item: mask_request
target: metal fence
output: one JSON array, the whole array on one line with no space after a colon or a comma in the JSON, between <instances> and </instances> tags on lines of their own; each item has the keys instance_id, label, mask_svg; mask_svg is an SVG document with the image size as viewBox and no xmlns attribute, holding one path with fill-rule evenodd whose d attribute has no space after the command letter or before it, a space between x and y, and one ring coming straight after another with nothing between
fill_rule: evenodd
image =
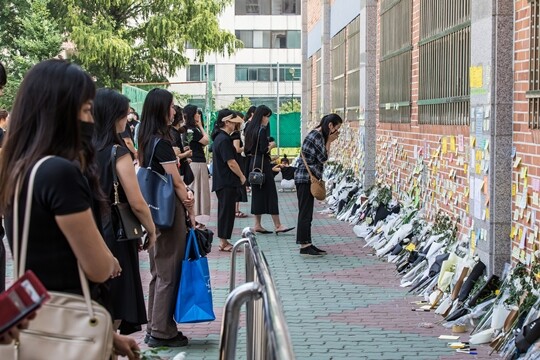
<instances>
[{"instance_id":1,"label":"metal fence","mask_svg":"<svg viewBox=\"0 0 540 360\"><path fill-rule=\"evenodd\" d=\"M235 243L231 257L230 282L230 293L226 301L222 324L220 347L220 360L232 360L236 358L240 313L241 308L245 303L246 309L247 343L245 359L250 360L290 360L295 359L290 336L280 300L266 260L257 243L256 238L249 228L245 228L243 232L244 238ZM246 283L235 287L236 264L236 252L244 245L246 279Z\"/></svg>"},{"instance_id":2,"label":"metal fence","mask_svg":"<svg viewBox=\"0 0 540 360\"><path fill-rule=\"evenodd\" d=\"M470 110L470 88L469 79L470 57L470 30L471 0L422 0L420 10L419 74L419 104L419 124L449 125L468 125Z\"/></svg>"},{"instance_id":3,"label":"metal fence","mask_svg":"<svg viewBox=\"0 0 540 360\"><path fill-rule=\"evenodd\" d=\"M379 102L379 121L385 123L409 123L411 110L411 67L412 51L411 34L412 0L384 0L381 5L380 21L381 25L381 46L380 73Z\"/></svg>"},{"instance_id":4,"label":"metal fence","mask_svg":"<svg viewBox=\"0 0 540 360\"><path fill-rule=\"evenodd\" d=\"M530 2L530 55L529 78L529 90L526 95L528 99L529 107L529 128L534 129L540 129L540 40L540 4L538 0L534 0Z\"/></svg>"}]
</instances>

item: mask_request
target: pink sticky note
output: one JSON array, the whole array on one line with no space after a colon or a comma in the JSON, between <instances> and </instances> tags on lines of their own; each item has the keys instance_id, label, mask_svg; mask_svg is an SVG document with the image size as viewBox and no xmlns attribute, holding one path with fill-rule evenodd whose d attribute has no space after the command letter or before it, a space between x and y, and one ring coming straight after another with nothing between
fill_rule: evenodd
<instances>
[{"instance_id":1,"label":"pink sticky note","mask_svg":"<svg viewBox=\"0 0 540 360\"><path fill-rule=\"evenodd\" d=\"M540 179L536 178L532 178L532 186L535 192L536 191L540 191Z\"/></svg>"}]
</instances>

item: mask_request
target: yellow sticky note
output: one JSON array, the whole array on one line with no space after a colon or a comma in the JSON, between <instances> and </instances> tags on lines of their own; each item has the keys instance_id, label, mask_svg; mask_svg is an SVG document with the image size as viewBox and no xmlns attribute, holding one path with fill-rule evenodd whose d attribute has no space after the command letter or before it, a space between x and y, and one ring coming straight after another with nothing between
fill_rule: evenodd
<instances>
[{"instance_id":1,"label":"yellow sticky note","mask_svg":"<svg viewBox=\"0 0 540 360\"><path fill-rule=\"evenodd\" d=\"M475 146L476 142L476 140L475 136L471 136L470 139L470 144L471 148Z\"/></svg>"},{"instance_id":2,"label":"yellow sticky note","mask_svg":"<svg viewBox=\"0 0 540 360\"><path fill-rule=\"evenodd\" d=\"M471 66L470 69L470 87L473 88L482 88L483 84L483 67L481 66Z\"/></svg>"},{"instance_id":3,"label":"yellow sticky note","mask_svg":"<svg viewBox=\"0 0 540 360\"><path fill-rule=\"evenodd\" d=\"M477 163L475 167L475 170L476 174L481 174L481 165Z\"/></svg>"},{"instance_id":4,"label":"yellow sticky note","mask_svg":"<svg viewBox=\"0 0 540 360\"><path fill-rule=\"evenodd\" d=\"M415 248L415 244L411 243L407 245L405 249L408 251L414 251L416 247Z\"/></svg>"},{"instance_id":5,"label":"yellow sticky note","mask_svg":"<svg viewBox=\"0 0 540 360\"><path fill-rule=\"evenodd\" d=\"M513 164L513 168L517 168L521 162L521 157L516 157L516 158Z\"/></svg>"},{"instance_id":6,"label":"yellow sticky note","mask_svg":"<svg viewBox=\"0 0 540 360\"><path fill-rule=\"evenodd\" d=\"M469 195L469 187L465 187L464 194L465 197L468 197Z\"/></svg>"},{"instance_id":7,"label":"yellow sticky note","mask_svg":"<svg viewBox=\"0 0 540 360\"><path fill-rule=\"evenodd\" d=\"M521 168L521 172L520 174L522 178L526 177L527 175L528 167L525 166Z\"/></svg>"},{"instance_id":8,"label":"yellow sticky note","mask_svg":"<svg viewBox=\"0 0 540 360\"><path fill-rule=\"evenodd\" d=\"M442 137L442 153L444 156L447 152L447 137L443 136L445 137Z\"/></svg>"},{"instance_id":9,"label":"yellow sticky note","mask_svg":"<svg viewBox=\"0 0 540 360\"><path fill-rule=\"evenodd\" d=\"M510 238L513 239L515 237L516 233L516 228L512 226L510 234Z\"/></svg>"},{"instance_id":10,"label":"yellow sticky note","mask_svg":"<svg viewBox=\"0 0 540 360\"><path fill-rule=\"evenodd\" d=\"M465 208L466 215L467 214L469 214L469 204L467 204Z\"/></svg>"},{"instance_id":11,"label":"yellow sticky note","mask_svg":"<svg viewBox=\"0 0 540 360\"><path fill-rule=\"evenodd\" d=\"M488 207L486 210L486 220L489 220L490 216L490 212Z\"/></svg>"},{"instance_id":12,"label":"yellow sticky note","mask_svg":"<svg viewBox=\"0 0 540 360\"><path fill-rule=\"evenodd\" d=\"M452 153L456 153L456 140L455 136L451 136L449 137L450 139L450 150Z\"/></svg>"},{"instance_id":13,"label":"yellow sticky note","mask_svg":"<svg viewBox=\"0 0 540 360\"><path fill-rule=\"evenodd\" d=\"M517 191L517 187L515 183L513 183L512 186L512 196L516 196Z\"/></svg>"}]
</instances>

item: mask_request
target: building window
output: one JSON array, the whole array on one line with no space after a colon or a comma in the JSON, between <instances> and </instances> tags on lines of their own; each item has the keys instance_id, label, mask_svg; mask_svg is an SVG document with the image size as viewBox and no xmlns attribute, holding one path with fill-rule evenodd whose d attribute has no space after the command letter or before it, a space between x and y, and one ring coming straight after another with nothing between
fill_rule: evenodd
<instances>
[{"instance_id":1,"label":"building window","mask_svg":"<svg viewBox=\"0 0 540 360\"><path fill-rule=\"evenodd\" d=\"M205 81L207 80L206 73L206 67L205 63L200 65L190 65L187 69L187 81ZM209 65L209 80L211 81L215 81L215 65Z\"/></svg>"},{"instance_id":2,"label":"building window","mask_svg":"<svg viewBox=\"0 0 540 360\"><path fill-rule=\"evenodd\" d=\"M238 15L301 15L301 7L300 0L235 0L235 14Z\"/></svg>"},{"instance_id":3,"label":"building window","mask_svg":"<svg viewBox=\"0 0 540 360\"><path fill-rule=\"evenodd\" d=\"M278 78L278 71L277 64L258 64L254 65L248 64L240 64L235 67L236 75L236 81L247 81L270 82L275 82ZM301 81L301 68L300 64L280 64L279 69L279 81Z\"/></svg>"},{"instance_id":4,"label":"building window","mask_svg":"<svg viewBox=\"0 0 540 360\"><path fill-rule=\"evenodd\" d=\"M379 122L384 123L409 123L411 110L411 58L412 54L411 33L411 0L384 0L381 5L380 26L381 30L380 51L381 56L380 60L379 113Z\"/></svg>"},{"instance_id":5,"label":"building window","mask_svg":"<svg viewBox=\"0 0 540 360\"><path fill-rule=\"evenodd\" d=\"M301 45L301 31L290 31L250 30L236 30L235 33L236 37L243 42L245 48L278 48L299 49Z\"/></svg>"},{"instance_id":6,"label":"building window","mask_svg":"<svg viewBox=\"0 0 540 360\"><path fill-rule=\"evenodd\" d=\"M347 26L347 54L346 83L347 92L346 105L346 118L349 120L359 120L360 108L360 18L359 16Z\"/></svg>"},{"instance_id":7,"label":"building window","mask_svg":"<svg viewBox=\"0 0 540 360\"><path fill-rule=\"evenodd\" d=\"M342 117L344 117L345 105L345 96L346 92L345 83L345 78L346 38L345 28L333 37L331 41L332 79L331 85L332 107L333 111Z\"/></svg>"},{"instance_id":8,"label":"building window","mask_svg":"<svg viewBox=\"0 0 540 360\"><path fill-rule=\"evenodd\" d=\"M419 71L419 90L418 111L420 124L449 125L470 125L470 86L469 82L470 60L470 14L471 0L455 0L451 2L444 0L421 0L420 13ZM435 17L431 14L439 14Z\"/></svg>"},{"instance_id":9,"label":"building window","mask_svg":"<svg viewBox=\"0 0 540 360\"><path fill-rule=\"evenodd\" d=\"M319 49L314 56L315 70L313 74L315 80L314 83L314 94L312 99L313 101L312 107L313 111L313 115L312 119L317 123L321 117L322 109L322 65L321 50Z\"/></svg>"},{"instance_id":10,"label":"building window","mask_svg":"<svg viewBox=\"0 0 540 360\"><path fill-rule=\"evenodd\" d=\"M540 53L539 55L540 47L540 3L538 0L530 1L530 39L529 90L526 95L528 99L529 109L529 128L534 129L540 129Z\"/></svg>"}]
</instances>

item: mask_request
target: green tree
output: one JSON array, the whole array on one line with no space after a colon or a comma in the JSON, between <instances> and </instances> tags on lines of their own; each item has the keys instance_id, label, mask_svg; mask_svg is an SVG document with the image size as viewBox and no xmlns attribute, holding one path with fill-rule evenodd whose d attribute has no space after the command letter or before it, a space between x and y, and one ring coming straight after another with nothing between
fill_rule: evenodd
<instances>
[{"instance_id":1,"label":"green tree","mask_svg":"<svg viewBox=\"0 0 540 360\"><path fill-rule=\"evenodd\" d=\"M0 38L3 44L0 48L1 59L6 67L8 74L8 82L6 86L4 96L0 98L0 108L10 109L19 86L26 72L35 64L43 60L55 57L60 53L62 44L62 36L59 30L57 22L52 18L48 8L49 0L29 0L15 3L20 8L15 8L13 4L2 9L0 16L9 16L10 20L6 25L0 33Z\"/></svg>"},{"instance_id":2,"label":"green tree","mask_svg":"<svg viewBox=\"0 0 540 360\"><path fill-rule=\"evenodd\" d=\"M96 78L98 86L120 87L123 82L142 82L165 81L190 61L184 54L186 44L190 44L196 51L196 61L202 62L207 54L217 52L223 54L232 54L241 44L232 33L219 29L218 16L230 0L51 0L56 16L62 21L62 25L74 45L73 60L80 64Z\"/></svg>"},{"instance_id":3,"label":"green tree","mask_svg":"<svg viewBox=\"0 0 540 360\"><path fill-rule=\"evenodd\" d=\"M301 102L296 99L292 99L292 100L282 103L280 107L280 112L281 114L297 112L301 112Z\"/></svg>"},{"instance_id":4,"label":"green tree","mask_svg":"<svg viewBox=\"0 0 540 360\"><path fill-rule=\"evenodd\" d=\"M242 97L235 99L228 107L228 109L235 111L240 111L238 112L246 113L249 108L252 104L250 99L246 97Z\"/></svg>"}]
</instances>

